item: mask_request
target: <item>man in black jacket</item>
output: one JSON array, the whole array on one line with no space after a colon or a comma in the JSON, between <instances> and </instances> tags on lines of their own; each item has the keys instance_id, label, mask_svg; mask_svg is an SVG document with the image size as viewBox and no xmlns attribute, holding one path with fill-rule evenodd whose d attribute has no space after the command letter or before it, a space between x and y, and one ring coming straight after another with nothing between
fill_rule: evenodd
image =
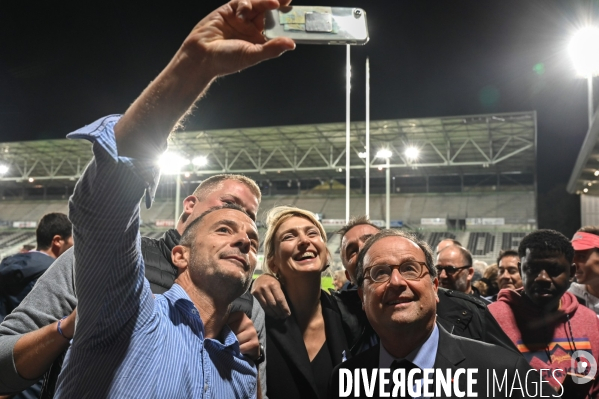
<instances>
[{"instance_id":1,"label":"man in black jacket","mask_svg":"<svg viewBox=\"0 0 599 399\"><path fill-rule=\"evenodd\" d=\"M342 238L340 251L341 261L346 270L346 275L351 283L348 289L333 294L341 311L345 330L351 350L354 355L363 351L378 343L378 337L370 325L362 308L362 302L357 294L356 264L359 253L367 239L379 232L380 228L375 225L364 215L353 219L338 231ZM446 330L452 334L501 346L520 354L487 309L486 304L474 297L457 291L438 288L439 303L437 309L438 321ZM267 314L276 314L279 318L289 312L287 305L277 292L278 282L274 277L264 275L255 281L252 292L260 302Z\"/></svg>"},{"instance_id":2,"label":"man in black jacket","mask_svg":"<svg viewBox=\"0 0 599 399\"><path fill-rule=\"evenodd\" d=\"M15 255L4 258L0 264L0 322L17 307L26 295L30 292L38 278L45 272L55 259L73 245L72 230L72 225L65 213L48 213L41 218L36 229L36 250L21 252Z\"/></svg>"}]
</instances>

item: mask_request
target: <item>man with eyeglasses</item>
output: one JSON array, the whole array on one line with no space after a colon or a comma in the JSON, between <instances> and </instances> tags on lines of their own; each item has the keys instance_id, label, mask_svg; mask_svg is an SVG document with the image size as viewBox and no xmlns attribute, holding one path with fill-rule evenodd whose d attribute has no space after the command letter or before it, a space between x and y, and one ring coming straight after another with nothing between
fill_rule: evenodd
<instances>
[{"instance_id":1,"label":"man with eyeglasses","mask_svg":"<svg viewBox=\"0 0 599 399\"><path fill-rule=\"evenodd\" d=\"M447 289L459 291L476 297L482 300L486 303L491 303L479 294L478 290L472 285L472 278L474 274L473 261L472 256L466 248L458 245L450 245L440 250L437 256L436 269L438 276L440 286Z\"/></svg>"},{"instance_id":2,"label":"man with eyeglasses","mask_svg":"<svg viewBox=\"0 0 599 399\"><path fill-rule=\"evenodd\" d=\"M541 371L544 379L549 382L559 396L560 384L567 387L563 398L595 398L599 396L599 379L583 384L574 384L571 380L576 381L576 376L570 378L571 374L588 375L590 371L592 360L576 352L581 351L589 352L595 359L599 359L599 322L594 312L580 304L574 295L567 291L575 268L573 264L574 250L569 240L559 232L551 230L538 230L524 237L518 248L523 288L500 291L497 302L490 304L488 308L509 337L532 366ZM567 386L578 388L583 392L569 393Z\"/></svg>"},{"instance_id":3,"label":"man with eyeglasses","mask_svg":"<svg viewBox=\"0 0 599 399\"><path fill-rule=\"evenodd\" d=\"M467 376L454 373L458 368L469 369L478 369L472 389L480 397L528 397L524 391L496 390L495 395L487 391L487 369L501 372L512 383L516 371L523 377L531 368L522 357L507 349L452 335L437 323L438 281L431 251L427 244L404 232L393 230L382 230L367 241L357 258L357 283L364 310L370 323L380 338L381 343L339 365L332 374L330 397L339 397L341 390L345 390L348 374L358 377L365 373L355 374L355 369L369 370L368 375L372 376L371 369L404 369L405 373L416 368L415 380L422 380L424 369L450 370L456 389L446 397L460 397L460 390L465 390ZM365 392L364 383L354 381L355 385L361 385L360 397L382 397L381 388L390 393L394 384L391 375L387 374L388 381L385 387L380 386L380 379L374 380L375 388L371 394ZM407 397L438 397L434 384L428 388L432 395L410 393L408 386ZM534 388L530 381L523 382L522 386L526 385L530 393Z\"/></svg>"}]
</instances>

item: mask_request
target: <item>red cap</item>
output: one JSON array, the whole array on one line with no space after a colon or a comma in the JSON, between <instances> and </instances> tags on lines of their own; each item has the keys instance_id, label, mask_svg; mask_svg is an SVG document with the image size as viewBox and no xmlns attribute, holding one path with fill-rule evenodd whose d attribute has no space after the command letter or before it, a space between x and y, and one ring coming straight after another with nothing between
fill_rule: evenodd
<instances>
[{"instance_id":1,"label":"red cap","mask_svg":"<svg viewBox=\"0 0 599 399\"><path fill-rule=\"evenodd\" d=\"M582 232L576 232L571 241L573 247L575 251L581 251L590 249L595 248L599 248L599 236L594 234Z\"/></svg>"}]
</instances>

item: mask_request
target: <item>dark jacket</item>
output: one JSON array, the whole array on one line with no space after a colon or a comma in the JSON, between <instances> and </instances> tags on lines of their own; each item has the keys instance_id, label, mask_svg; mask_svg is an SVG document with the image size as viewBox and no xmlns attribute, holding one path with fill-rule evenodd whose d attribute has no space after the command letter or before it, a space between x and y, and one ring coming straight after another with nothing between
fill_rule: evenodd
<instances>
[{"instance_id":1,"label":"dark jacket","mask_svg":"<svg viewBox=\"0 0 599 399\"><path fill-rule=\"evenodd\" d=\"M500 346L519 354L521 354L500 326L487 308L487 304L472 295L468 295L458 291L450 290L438 288L439 301L437 308L438 322L448 331L452 334Z\"/></svg>"},{"instance_id":2,"label":"dark jacket","mask_svg":"<svg viewBox=\"0 0 599 399\"><path fill-rule=\"evenodd\" d=\"M25 253L21 253L4 258L0 264L0 323L5 316L14 310L31 290L37 280L50 266L54 262L54 258L44 253L35 251Z\"/></svg>"},{"instance_id":3,"label":"dark jacket","mask_svg":"<svg viewBox=\"0 0 599 399\"><path fill-rule=\"evenodd\" d=\"M501 328L488 310L484 302L473 296L456 291L438 288L439 302L437 306L437 322L452 334L501 346L518 354L520 353ZM357 288L332 294L342 314L343 326L352 354L355 355L371 347L371 342L379 340L371 336L376 335L370 325L362 308L361 301L357 293Z\"/></svg>"},{"instance_id":4,"label":"dark jacket","mask_svg":"<svg viewBox=\"0 0 599 399\"><path fill-rule=\"evenodd\" d=\"M268 358L267 367L267 389L268 397L274 399L315 399L319 397L310 362L300 329L294 317L292 308L292 315L282 320L266 317L267 345ZM320 298L325 326L326 340L334 366L340 363L345 358L350 358L349 349L343 331L340 311L329 295L322 291Z\"/></svg>"},{"instance_id":5,"label":"dark jacket","mask_svg":"<svg viewBox=\"0 0 599 399\"><path fill-rule=\"evenodd\" d=\"M529 397L517 389L509 393L517 369L522 385L528 384L528 392L533 393L537 388L532 384L538 384L539 376L529 378L525 381L526 374L531 368L523 357L503 348L450 334L441 326L439 326L439 339L437 353L435 359L434 368L444 370L450 369L454 371L459 368L475 368L479 370L475 376L476 382L473 391L478 393L478 397L522 398ZM380 345L376 346L339 365L333 372L329 386L329 397L334 398L339 397L339 369L342 368L351 370L360 369L370 370L379 368L379 361ZM499 393L497 389L494 395L487 396L487 369L494 370L502 378L505 370L507 370L508 392ZM463 374L459 380L460 391L466 392L465 380ZM373 398L379 398L379 387L376 383ZM363 384L361 384L360 397L366 397ZM550 397L548 390L543 393ZM389 387L394 385L387 385L387 391L390 391ZM436 396L442 398L455 396L442 396ZM547 389L547 384L542 385ZM489 376L493 376L491 370Z\"/></svg>"},{"instance_id":6,"label":"dark jacket","mask_svg":"<svg viewBox=\"0 0 599 399\"><path fill-rule=\"evenodd\" d=\"M145 275L149 282L151 290L155 294L162 294L170 289L177 276L177 268L172 264L171 253L173 248L178 244L181 237L177 230L169 229L160 239L154 239L147 237L141 237L141 250L145 265Z\"/></svg>"},{"instance_id":7,"label":"dark jacket","mask_svg":"<svg viewBox=\"0 0 599 399\"><path fill-rule=\"evenodd\" d=\"M47 254L35 251L25 253L21 253L4 258L0 264L0 322L18 306L31 290L40 276L48 269L55 259ZM29 399L38 398L40 394L42 384L39 382L29 387L20 393L14 396L14 399Z\"/></svg>"},{"instance_id":8,"label":"dark jacket","mask_svg":"<svg viewBox=\"0 0 599 399\"><path fill-rule=\"evenodd\" d=\"M362 308L362 303L358 294L356 286L350 285L347 288L333 293L331 297L335 302L341 313L344 332L346 337L352 354L354 355L363 351L378 343L378 337L372 328Z\"/></svg>"},{"instance_id":9,"label":"dark jacket","mask_svg":"<svg viewBox=\"0 0 599 399\"><path fill-rule=\"evenodd\" d=\"M473 292L469 295L473 296L478 299L485 303L487 305L488 305L492 302L490 300L481 295L480 291L475 287L473 286L471 287Z\"/></svg>"}]
</instances>

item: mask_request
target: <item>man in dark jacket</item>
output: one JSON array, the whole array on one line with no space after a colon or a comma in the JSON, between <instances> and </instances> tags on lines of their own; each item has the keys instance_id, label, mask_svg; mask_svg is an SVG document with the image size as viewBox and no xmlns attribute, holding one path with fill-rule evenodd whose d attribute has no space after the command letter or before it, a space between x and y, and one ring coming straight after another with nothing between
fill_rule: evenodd
<instances>
[{"instance_id":1,"label":"man in dark jacket","mask_svg":"<svg viewBox=\"0 0 599 399\"><path fill-rule=\"evenodd\" d=\"M38 278L43 274L56 258L73 245L72 232L72 224L64 213L48 213L41 218L36 229L36 249L4 258L0 264L0 321L15 308L16 308L26 295L30 292Z\"/></svg>"},{"instance_id":2,"label":"man in dark jacket","mask_svg":"<svg viewBox=\"0 0 599 399\"><path fill-rule=\"evenodd\" d=\"M337 232L342 236L340 254L342 263L346 270L346 275L351 283L348 289L333 294L341 311L345 330L351 350L354 355L363 351L378 343L378 337L370 325L362 308L362 302L357 294L356 275L356 264L359 253L367 239L376 234L380 229L366 217L362 216L353 219ZM496 321L487 309L485 303L472 296L457 291L438 288L439 303L437 309L438 321L448 332L460 336L498 345L519 353L517 349L499 326ZM260 302L267 313L277 314L279 318L289 312L287 305L284 301L276 292L278 282L274 277L265 275L257 279L253 287L252 292Z\"/></svg>"}]
</instances>

